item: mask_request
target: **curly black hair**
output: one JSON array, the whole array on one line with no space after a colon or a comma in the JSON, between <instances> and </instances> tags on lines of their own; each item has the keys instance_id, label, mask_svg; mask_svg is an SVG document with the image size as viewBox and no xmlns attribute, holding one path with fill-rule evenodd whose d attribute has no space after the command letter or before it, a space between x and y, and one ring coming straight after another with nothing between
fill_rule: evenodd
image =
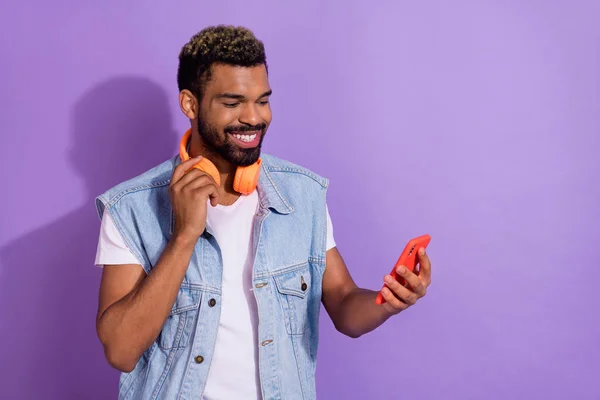
<instances>
[{"instance_id":1,"label":"curly black hair","mask_svg":"<svg viewBox=\"0 0 600 400\"><path fill-rule=\"evenodd\" d=\"M187 89L200 101L206 84L211 78L211 65L216 64L221 64L248 67L252 67L264 64L267 68L266 56L263 43L255 37L252 31L244 27L238 27L227 25L220 25L205 28L191 38L189 42L182 47L179 57L179 65L177 75L179 91Z\"/></svg>"}]
</instances>

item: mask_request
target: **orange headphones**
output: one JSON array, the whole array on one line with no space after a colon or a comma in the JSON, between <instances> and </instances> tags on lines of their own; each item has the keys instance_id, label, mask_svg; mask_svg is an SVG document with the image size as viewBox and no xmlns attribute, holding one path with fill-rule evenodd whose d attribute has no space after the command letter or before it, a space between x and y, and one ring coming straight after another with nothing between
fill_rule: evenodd
<instances>
[{"instance_id":1,"label":"orange headphones","mask_svg":"<svg viewBox=\"0 0 600 400\"><path fill-rule=\"evenodd\" d=\"M258 182L262 160L259 158L257 162L251 165L244 167L239 166L236 171L234 179L234 190L239 193L247 195L253 192L256 188ZM203 157L193 168L196 168L212 176L216 183L220 186L220 175L218 170L212 162ZM187 161L190 157L187 151L187 144L191 136L191 128L184 135L180 143L179 153L182 161Z\"/></svg>"}]
</instances>

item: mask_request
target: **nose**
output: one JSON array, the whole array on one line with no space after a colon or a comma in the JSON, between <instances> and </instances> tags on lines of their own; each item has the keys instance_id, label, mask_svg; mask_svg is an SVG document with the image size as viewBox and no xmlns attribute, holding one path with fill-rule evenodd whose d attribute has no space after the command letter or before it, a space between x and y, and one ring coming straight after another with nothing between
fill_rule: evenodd
<instances>
[{"instance_id":1,"label":"nose","mask_svg":"<svg viewBox=\"0 0 600 400\"><path fill-rule=\"evenodd\" d=\"M255 104L246 104L241 113L239 119L241 123L253 126L257 125L263 121L258 110Z\"/></svg>"}]
</instances>

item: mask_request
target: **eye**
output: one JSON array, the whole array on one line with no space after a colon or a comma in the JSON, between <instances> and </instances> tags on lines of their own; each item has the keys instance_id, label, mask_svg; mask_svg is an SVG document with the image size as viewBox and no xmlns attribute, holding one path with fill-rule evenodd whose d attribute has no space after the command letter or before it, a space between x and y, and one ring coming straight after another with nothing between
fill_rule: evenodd
<instances>
[{"instance_id":1,"label":"eye","mask_svg":"<svg viewBox=\"0 0 600 400\"><path fill-rule=\"evenodd\" d=\"M236 103L223 103L224 106L228 108L234 108L241 103L237 102L234 102Z\"/></svg>"},{"instance_id":2,"label":"eye","mask_svg":"<svg viewBox=\"0 0 600 400\"><path fill-rule=\"evenodd\" d=\"M269 104L269 100L263 100L258 102L260 103L258 104L265 105Z\"/></svg>"}]
</instances>

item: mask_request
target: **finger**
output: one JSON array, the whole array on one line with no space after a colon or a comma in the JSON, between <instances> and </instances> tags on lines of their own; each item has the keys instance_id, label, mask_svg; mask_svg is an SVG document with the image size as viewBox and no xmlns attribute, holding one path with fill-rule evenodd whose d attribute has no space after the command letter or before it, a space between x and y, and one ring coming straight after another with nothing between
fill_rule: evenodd
<instances>
[{"instance_id":1,"label":"finger","mask_svg":"<svg viewBox=\"0 0 600 400\"><path fill-rule=\"evenodd\" d=\"M431 263L427 253L424 248L420 248L418 254L418 259L420 267L420 272L421 278L427 286L431 283Z\"/></svg>"},{"instance_id":2,"label":"finger","mask_svg":"<svg viewBox=\"0 0 600 400\"><path fill-rule=\"evenodd\" d=\"M202 156L196 156L198 157L188 159L177 166L174 170L171 180L171 184L178 182L185 174L185 173L197 163L201 160Z\"/></svg>"},{"instance_id":3,"label":"finger","mask_svg":"<svg viewBox=\"0 0 600 400\"><path fill-rule=\"evenodd\" d=\"M173 188L173 190L185 192L195 192L196 195L204 198L209 197L212 205L214 208L219 202L219 187L213 178L213 177L206 173L201 171L191 171L183 177Z\"/></svg>"},{"instance_id":4,"label":"finger","mask_svg":"<svg viewBox=\"0 0 600 400\"><path fill-rule=\"evenodd\" d=\"M195 168L194 170L186 174L175 186L176 189L185 190L193 190L203 186L210 185L214 185L218 190L218 186L215 181L214 178L205 172Z\"/></svg>"},{"instance_id":5,"label":"finger","mask_svg":"<svg viewBox=\"0 0 600 400\"><path fill-rule=\"evenodd\" d=\"M399 266L396 271L398 275L405 279L410 286L411 290L415 293L420 297L424 296L425 292L425 286L421 279L411 271L403 266Z\"/></svg>"},{"instance_id":6,"label":"finger","mask_svg":"<svg viewBox=\"0 0 600 400\"><path fill-rule=\"evenodd\" d=\"M387 302L383 304L392 308L393 309L389 311L397 311L395 312L401 311L407 308L408 308L408 304L404 303L397 298L390 290L389 288L385 287L381 290L381 292L383 297L386 301Z\"/></svg>"},{"instance_id":7,"label":"finger","mask_svg":"<svg viewBox=\"0 0 600 400\"><path fill-rule=\"evenodd\" d=\"M387 286L398 299L405 303L409 305L415 304L418 299L418 296L410 290L402 285L390 275L385 275L384 281Z\"/></svg>"},{"instance_id":8,"label":"finger","mask_svg":"<svg viewBox=\"0 0 600 400\"><path fill-rule=\"evenodd\" d=\"M181 191L190 184L199 180L205 184L208 179L208 182L214 183L214 179L209 175L205 172L197 168L192 168L194 169L187 173L176 183L172 184L171 189L175 191Z\"/></svg>"},{"instance_id":9,"label":"finger","mask_svg":"<svg viewBox=\"0 0 600 400\"><path fill-rule=\"evenodd\" d=\"M218 205L219 196L219 192L218 187L214 184L209 184L197 189L201 194L202 197L208 197L210 200L212 206L215 207Z\"/></svg>"}]
</instances>

